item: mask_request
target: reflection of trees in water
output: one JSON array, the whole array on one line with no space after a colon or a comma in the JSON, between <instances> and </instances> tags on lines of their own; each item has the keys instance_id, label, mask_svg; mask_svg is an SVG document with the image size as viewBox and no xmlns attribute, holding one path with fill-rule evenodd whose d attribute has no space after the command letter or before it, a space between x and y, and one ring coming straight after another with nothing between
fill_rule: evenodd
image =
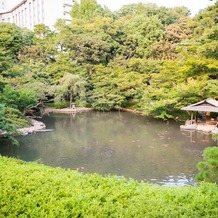
<instances>
[{"instance_id":1,"label":"reflection of trees in water","mask_svg":"<svg viewBox=\"0 0 218 218\"><path fill-rule=\"evenodd\" d=\"M184 130L186 131L181 131L181 133L184 137L183 143L182 146L183 146L185 151L191 153L200 157L202 157L202 152L206 147L210 146L214 146L214 141L212 140L212 136L211 134L200 131L190 130Z\"/></svg>"},{"instance_id":2,"label":"reflection of trees in water","mask_svg":"<svg viewBox=\"0 0 218 218\"><path fill-rule=\"evenodd\" d=\"M3 155L10 157L14 157L18 159L29 161L36 160L40 156L40 152L36 149L35 149L30 146L26 146L26 144L28 145L32 145L32 138L29 137L31 136L26 136L24 137L17 137L17 139L20 143L21 141L20 145L13 145L10 140L5 140L0 139L0 154ZM25 146L22 146L22 142L24 138L25 140Z\"/></svg>"},{"instance_id":3,"label":"reflection of trees in water","mask_svg":"<svg viewBox=\"0 0 218 218\"><path fill-rule=\"evenodd\" d=\"M44 118L48 128L53 128L55 132L43 133L24 138L22 142L26 147L31 148L31 152L37 154L37 159L41 158L43 163L53 166L58 166L75 169L78 168L83 169L87 172L97 172L103 174L108 173L122 175L129 177L142 179L145 178L164 178L171 175L179 175L183 173L187 175L192 174L195 170L196 163L201 160L201 156L195 154L200 152L211 142L203 141L196 136L196 143L190 143L190 139L179 130L179 124L173 123L168 124L162 121L150 120L144 117L130 113L122 112L108 112L106 113L92 112L77 114L76 116L68 115L53 115ZM198 147L198 139L202 143Z\"/></svg>"}]
</instances>

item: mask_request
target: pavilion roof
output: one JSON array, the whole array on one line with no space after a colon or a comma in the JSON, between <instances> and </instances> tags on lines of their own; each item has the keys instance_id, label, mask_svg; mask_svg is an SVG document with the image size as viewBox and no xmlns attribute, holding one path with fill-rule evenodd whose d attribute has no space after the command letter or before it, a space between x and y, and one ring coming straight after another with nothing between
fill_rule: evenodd
<instances>
[{"instance_id":1,"label":"pavilion roof","mask_svg":"<svg viewBox=\"0 0 218 218\"><path fill-rule=\"evenodd\" d=\"M206 99L202 101L196 103L185 107L180 110L192 111L207 112L214 112L218 113L218 101L217 101L213 99L210 98Z\"/></svg>"}]
</instances>

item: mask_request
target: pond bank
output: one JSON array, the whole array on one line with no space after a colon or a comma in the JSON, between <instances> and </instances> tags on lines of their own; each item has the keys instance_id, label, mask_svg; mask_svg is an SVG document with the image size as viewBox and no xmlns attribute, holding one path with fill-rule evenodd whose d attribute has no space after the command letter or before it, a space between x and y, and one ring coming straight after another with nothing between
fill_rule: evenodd
<instances>
[{"instance_id":1,"label":"pond bank","mask_svg":"<svg viewBox=\"0 0 218 218\"><path fill-rule=\"evenodd\" d=\"M19 128L17 129L18 135L26 135L35 133L39 131L45 130L46 126L43 122L35 120L36 119L30 119L30 126L22 128ZM4 131L0 129L0 137L4 137L7 133L7 131Z\"/></svg>"},{"instance_id":2,"label":"pond bank","mask_svg":"<svg viewBox=\"0 0 218 218\"><path fill-rule=\"evenodd\" d=\"M31 126L23 128L16 129L20 134L21 135L25 135L32 134L37 132L41 132L45 131L46 133L46 126L43 122L30 118ZM52 108L46 107L48 108L44 108L44 114L55 113L72 113L83 112L87 112L93 110L92 108L81 107L75 108L66 108L60 109ZM0 129L0 137L4 137L7 133L7 132Z\"/></svg>"},{"instance_id":3,"label":"pond bank","mask_svg":"<svg viewBox=\"0 0 218 218\"><path fill-rule=\"evenodd\" d=\"M25 135L32 134L37 132L41 132L45 131L46 133L46 126L43 122L33 119L31 119L31 126L29 127L23 128L19 128L18 131L19 133L20 131L21 135ZM79 107L77 108L65 108L61 109L51 108L47 107L49 108L44 108L44 114L53 113L72 113L83 112L87 112L93 110L92 108Z\"/></svg>"},{"instance_id":4,"label":"pond bank","mask_svg":"<svg viewBox=\"0 0 218 218\"><path fill-rule=\"evenodd\" d=\"M44 112L45 114L48 113L70 113L83 112L87 112L93 110L92 108L81 107L75 108L61 108L63 109L52 108L46 107L48 108L44 108Z\"/></svg>"},{"instance_id":5,"label":"pond bank","mask_svg":"<svg viewBox=\"0 0 218 218\"><path fill-rule=\"evenodd\" d=\"M48 107L47 107L45 108L44 109L44 113L71 113L82 112L86 112L94 110L93 108L82 107L72 108L64 108L60 109ZM121 111L123 111L135 113L143 115L143 112L140 111L135 109L124 108L120 108Z\"/></svg>"},{"instance_id":6,"label":"pond bank","mask_svg":"<svg viewBox=\"0 0 218 218\"><path fill-rule=\"evenodd\" d=\"M46 124L46 128L39 134L34 134L30 136L18 137L19 143L23 147L16 150L7 148L7 143L0 150L0 152L12 156L22 156L22 160L32 161L41 159L41 163L57 167L76 169L85 173L99 173L103 175L107 174L124 176L142 181L151 182L157 184L182 186L195 184L194 177L196 170L196 164L201 161L203 148L214 144L210 137L203 137L193 134L191 142L190 135L181 133L179 129L179 124L173 121L168 123L127 112L121 112L117 111L107 112L90 111L73 114L68 113L62 114L51 113L38 120ZM48 130L54 130L47 133L43 133ZM197 144L192 144L193 140ZM128 158L128 165L126 161Z\"/></svg>"},{"instance_id":7,"label":"pond bank","mask_svg":"<svg viewBox=\"0 0 218 218\"><path fill-rule=\"evenodd\" d=\"M36 133L38 131L42 130L46 128L46 126L43 122L35 120L36 119L31 119L31 126L23 128L20 128L16 130L22 135L26 135Z\"/></svg>"},{"instance_id":8,"label":"pond bank","mask_svg":"<svg viewBox=\"0 0 218 218\"><path fill-rule=\"evenodd\" d=\"M136 109L122 108L121 107L121 111L124 111L138 114L143 115L144 115L143 112Z\"/></svg>"},{"instance_id":9,"label":"pond bank","mask_svg":"<svg viewBox=\"0 0 218 218\"><path fill-rule=\"evenodd\" d=\"M218 127L217 129L216 125L211 125L206 123L203 123L199 124L189 124L181 125L180 128L182 130L187 130L202 131L202 132L211 134L211 133L213 134L217 134L218 132Z\"/></svg>"}]
</instances>

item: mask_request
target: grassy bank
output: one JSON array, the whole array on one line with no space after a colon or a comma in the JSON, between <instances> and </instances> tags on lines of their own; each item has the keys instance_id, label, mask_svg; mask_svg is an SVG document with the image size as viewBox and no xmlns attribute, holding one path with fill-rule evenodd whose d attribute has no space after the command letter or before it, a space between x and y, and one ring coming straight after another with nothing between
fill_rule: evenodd
<instances>
[{"instance_id":1,"label":"grassy bank","mask_svg":"<svg viewBox=\"0 0 218 218\"><path fill-rule=\"evenodd\" d=\"M35 163L26 163L21 161L0 156L0 217L82 217L177 217L218 217L218 189L216 185L212 184L203 184L193 187L164 187L130 181L123 178L119 179L116 177L104 177L94 174L88 174L84 175L79 172L57 168L53 168Z\"/></svg>"}]
</instances>

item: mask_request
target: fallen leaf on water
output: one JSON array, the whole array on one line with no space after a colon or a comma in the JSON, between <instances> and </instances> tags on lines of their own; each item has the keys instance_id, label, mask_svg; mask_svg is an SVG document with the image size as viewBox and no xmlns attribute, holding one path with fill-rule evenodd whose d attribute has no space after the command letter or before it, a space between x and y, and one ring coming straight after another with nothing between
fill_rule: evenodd
<instances>
[{"instance_id":1,"label":"fallen leaf on water","mask_svg":"<svg viewBox=\"0 0 218 218\"><path fill-rule=\"evenodd\" d=\"M165 147L169 147L169 144L164 144L161 146Z\"/></svg>"}]
</instances>

